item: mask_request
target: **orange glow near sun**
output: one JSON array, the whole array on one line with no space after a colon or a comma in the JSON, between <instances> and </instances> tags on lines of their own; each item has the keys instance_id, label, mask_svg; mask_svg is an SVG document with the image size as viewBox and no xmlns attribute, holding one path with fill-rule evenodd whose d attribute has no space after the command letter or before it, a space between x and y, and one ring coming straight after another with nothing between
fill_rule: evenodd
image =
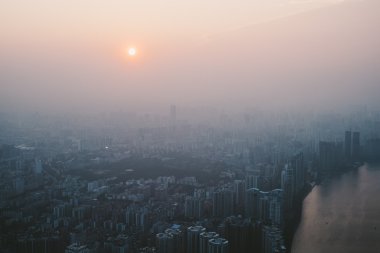
<instances>
[{"instance_id":1,"label":"orange glow near sun","mask_svg":"<svg viewBox=\"0 0 380 253\"><path fill-rule=\"evenodd\" d=\"M119 51L119 55L120 57L120 52L122 53L122 57L123 59L126 63L136 65L140 65L143 61L145 54L144 50L141 50L143 49L134 45L136 44L132 44L126 45L125 44L121 47L121 51Z\"/></svg>"}]
</instances>

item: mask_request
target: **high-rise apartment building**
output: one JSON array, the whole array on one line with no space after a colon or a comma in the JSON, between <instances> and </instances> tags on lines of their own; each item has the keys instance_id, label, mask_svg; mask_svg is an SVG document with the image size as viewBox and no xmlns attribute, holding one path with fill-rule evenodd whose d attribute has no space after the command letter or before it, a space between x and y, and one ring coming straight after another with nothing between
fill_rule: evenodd
<instances>
[{"instance_id":1,"label":"high-rise apartment building","mask_svg":"<svg viewBox=\"0 0 380 253\"><path fill-rule=\"evenodd\" d=\"M215 238L210 240L209 239L208 248L208 253L228 253L229 247L229 243L226 239L222 238Z\"/></svg>"},{"instance_id":2,"label":"high-rise apartment building","mask_svg":"<svg viewBox=\"0 0 380 253\"><path fill-rule=\"evenodd\" d=\"M187 228L187 253L199 253L200 245L200 234L204 232L206 232L206 230L204 227L200 226L192 226Z\"/></svg>"}]
</instances>

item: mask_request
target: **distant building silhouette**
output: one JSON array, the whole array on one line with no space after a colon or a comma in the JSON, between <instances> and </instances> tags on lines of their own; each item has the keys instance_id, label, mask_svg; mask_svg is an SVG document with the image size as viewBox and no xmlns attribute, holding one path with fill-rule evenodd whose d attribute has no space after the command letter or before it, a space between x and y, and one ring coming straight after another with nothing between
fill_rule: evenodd
<instances>
[{"instance_id":1,"label":"distant building silhouette","mask_svg":"<svg viewBox=\"0 0 380 253\"><path fill-rule=\"evenodd\" d=\"M282 226L283 218L282 214L283 212L283 190L279 189L276 189L269 192L263 192L256 188L246 190L246 206L245 215L247 218L251 218L255 220L259 220L268 224L273 224L278 226Z\"/></svg>"},{"instance_id":2,"label":"distant building silhouette","mask_svg":"<svg viewBox=\"0 0 380 253\"><path fill-rule=\"evenodd\" d=\"M353 132L352 145L352 158L354 161L358 161L360 158L360 133L358 132Z\"/></svg>"},{"instance_id":3,"label":"distant building silhouette","mask_svg":"<svg viewBox=\"0 0 380 253\"><path fill-rule=\"evenodd\" d=\"M282 172L281 177L281 187L284 192L284 206L285 210L289 210L293 207L294 201L298 193L303 190L306 180L306 167L304 166L304 162L303 153L301 152L292 157L289 162L285 166Z\"/></svg>"},{"instance_id":4,"label":"distant building silhouette","mask_svg":"<svg viewBox=\"0 0 380 253\"><path fill-rule=\"evenodd\" d=\"M290 161L290 166L294 168L295 176L295 191L298 192L302 190L304 188L306 180L306 170L304 164L304 162L303 153L301 152L292 157L292 158Z\"/></svg>"},{"instance_id":5,"label":"distant building silhouette","mask_svg":"<svg viewBox=\"0 0 380 253\"><path fill-rule=\"evenodd\" d=\"M365 153L367 159L371 161L379 161L380 159L380 138L374 138L367 140Z\"/></svg>"},{"instance_id":6,"label":"distant building silhouette","mask_svg":"<svg viewBox=\"0 0 380 253\"><path fill-rule=\"evenodd\" d=\"M252 169L246 171L245 181L246 189L256 188L260 188L261 184L261 174L260 170L257 169L253 170Z\"/></svg>"},{"instance_id":7,"label":"distant building silhouette","mask_svg":"<svg viewBox=\"0 0 380 253\"><path fill-rule=\"evenodd\" d=\"M235 213L242 213L244 207L245 201L245 192L246 190L245 185L245 181L241 180L234 180L234 199Z\"/></svg>"},{"instance_id":8,"label":"distant building silhouette","mask_svg":"<svg viewBox=\"0 0 380 253\"><path fill-rule=\"evenodd\" d=\"M245 217L250 218L257 220L258 220L259 216L259 210L260 190L257 188L252 188L247 190L246 189L245 206Z\"/></svg>"},{"instance_id":9,"label":"distant building silhouette","mask_svg":"<svg viewBox=\"0 0 380 253\"><path fill-rule=\"evenodd\" d=\"M352 149L352 135L351 131L346 131L345 134L345 151L344 149L346 159L351 159Z\"/></svg>"},{"instance_id":10,"label":"distant building silhouette","mask_svg":"<svg viewBox=\"0 0 380 253\"><path fill-rule=\"evenodd\" d=\"M230 216L233 214L234 208L233 202L234 200L234 193L232 190L228 189L219 189L214 192L213 197L213 216L215 217L222 218Z\"/></svg>"},{"instance_id":11,"label":"distant building silhouette","mask_svg":"<svg viewBox=\"0 0 380 253\"><path fill-rule=\"evenodd\" d=\"M185 200L185 216L188 218L192 218L199 219L202 217L203 211L203 199L195 197L188 196Z\"/></svg>"},{"instance_id":12,"label":"distant building silhouette","mask_svg":"<svg viewBox=\"0 0 380 253\"><path fill-rule=\"evenodd\" d=\"M338 145L334 142L319 141L319 154L320 168L320 172L325 173L331 172L331 170L335 169L339 165L340 155L339 149Z\"/></svg>"}]
</instances>

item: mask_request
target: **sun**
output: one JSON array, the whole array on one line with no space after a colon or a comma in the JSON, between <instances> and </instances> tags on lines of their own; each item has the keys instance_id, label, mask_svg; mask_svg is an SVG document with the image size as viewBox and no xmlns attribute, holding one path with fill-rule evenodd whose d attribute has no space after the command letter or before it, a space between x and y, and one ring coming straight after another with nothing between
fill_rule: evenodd
<instances>
[{"instance_id":1,"label":"sun","mask_svg":"<svg viewBox=\"0 0 380 253\"><path fill-rule=\"evenodd\" d=\"M129 48L128 51L128 55L131 56L135 56L137 52L136 48L132 47L133 48Z\"/></svg>"}]
</instances>

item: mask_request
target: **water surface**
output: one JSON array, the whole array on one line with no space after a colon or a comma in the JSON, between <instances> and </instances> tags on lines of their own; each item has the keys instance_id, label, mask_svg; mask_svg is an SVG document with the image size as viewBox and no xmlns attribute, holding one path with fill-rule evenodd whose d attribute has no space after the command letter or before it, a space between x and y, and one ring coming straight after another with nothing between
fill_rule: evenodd
<instances>
[{"instance_id":1,"label":"water surface","mask_svg":"<svg viewBox=\"0 0 380 253\"><path fill-rule=\"evenodd\" d=\"M364 165L359 168L332 179L314 188L304 201L301 221L293 240L292 249L291 253L355 253L359 252L364 253L380 253L380 165Z\"/></svg>"}]
</instances>

